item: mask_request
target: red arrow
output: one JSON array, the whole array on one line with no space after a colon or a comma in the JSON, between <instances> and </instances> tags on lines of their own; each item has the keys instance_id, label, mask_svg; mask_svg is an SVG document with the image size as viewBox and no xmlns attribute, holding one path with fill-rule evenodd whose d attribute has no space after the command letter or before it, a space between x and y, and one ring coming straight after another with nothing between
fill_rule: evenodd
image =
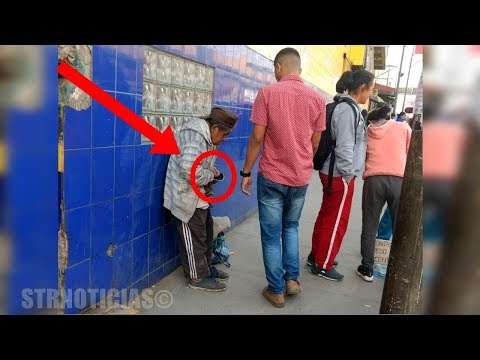
<instances>
[{"instance_id":1,"label":"red arrow","mask_svg":"<svg viewBox=\"0 0 480 360\"><path fill-rule=\"evenodd\" d=\"M169 124L163 133L159 131L99 87L65 62L63 60L58 67L57 72L77 86L85 92L136 130L151 140L154 144L150 151L150 154L181 154L175 139L171 128Z\"/></svg>"}]
</instances>

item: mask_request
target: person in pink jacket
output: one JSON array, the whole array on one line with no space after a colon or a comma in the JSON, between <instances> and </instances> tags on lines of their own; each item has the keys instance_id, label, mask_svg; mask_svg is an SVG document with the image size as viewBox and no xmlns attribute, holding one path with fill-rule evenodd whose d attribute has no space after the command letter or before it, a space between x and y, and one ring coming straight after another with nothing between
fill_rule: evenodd
<instances>
[{"instance_id":1,"label":"person in pink jacket","mask_svg":"<svg viewBox=\"0 0 480 360\"><path fill-rule=\"evenodd\" d=\"M404 122L397 122L393 120L388 120L391 109L387 106L371 112L368 116L369 125L367 129L367 145L362 200L362 219L361 250L362 260L356 272L362 279L369 282L373 281L373 273L375 242L381 212L386 201L391 212L393 226L395 226L395 220L397 216L403 179L412 129Z\"/></svg>"}]
</instances>

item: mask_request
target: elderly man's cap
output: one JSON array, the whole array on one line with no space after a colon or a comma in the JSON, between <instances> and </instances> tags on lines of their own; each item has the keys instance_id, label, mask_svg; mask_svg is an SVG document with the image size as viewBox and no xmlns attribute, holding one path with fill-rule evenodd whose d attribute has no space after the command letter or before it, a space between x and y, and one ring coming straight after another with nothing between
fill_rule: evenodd
<instances>
[{"instance_id":1,"label":"elderly man's cap","mask_svg":"<svg viewBox=\"0 0 480 360\"><path fill-rule=\"evenodd\" d=\"M216 121L222 124L227 127L232 128L233 128L235 124L238 119L238 115L228 110L218 107L213 107L211 110L210 114L206 116L201 116L198 118L207 119L211 119Z\"/></svg>"}]
</instances>

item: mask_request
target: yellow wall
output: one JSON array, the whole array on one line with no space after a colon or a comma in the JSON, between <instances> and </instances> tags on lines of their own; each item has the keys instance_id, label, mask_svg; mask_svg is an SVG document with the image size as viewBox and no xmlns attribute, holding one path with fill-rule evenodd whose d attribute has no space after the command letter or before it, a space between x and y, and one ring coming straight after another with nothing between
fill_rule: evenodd
<instances>
[{"instance_id":1,"label":"yellow wall","mask_svg":"<svg viewBox=\"0 0 480 360\"><path fill-rule=\"evenodd\" d=\"M63 142L59 142L58 145L58 172L64 173L64 147Z\"/></svg>"},{"instance_id":2,"label":"yellow wall","mask_svg":"<svg viewBox=\"0 0 480 360\"><path fill-rule=\"evenodd\" d=\"M271 60L273 60L278 51L286 47L292 47L299 51L302 62L302 78L332 95L335 95L335 85L343 71L350 70L350 64L344 60L343 54L346 53L348 58L353 65L358 65L363 64L363 59L365 52L366 46L362 45L246 45Z\"/></svg>"},{"instance_id":3,"label":"yellow wall","mask_svg":"<svg viewBox=\"0 0 480 360\"><path fill-rule=\"evenodd\" d=\"M6 173L7 165L6 163L7 159L7 149L3 140L4 139L0 140L0 175L4 175Z\"/></svg>"},{"instance_id":4,"label":"yellow wall","mask_svg":"<svg viewBox=\"0 0 480 360\"><path fill-rule=\"evenodd\" d=\"M351 45L350 48L349 59L353 65L363 65L364 63L364 59L365 55L366 47L365 45Z\"/></svg>"}]
</instances>

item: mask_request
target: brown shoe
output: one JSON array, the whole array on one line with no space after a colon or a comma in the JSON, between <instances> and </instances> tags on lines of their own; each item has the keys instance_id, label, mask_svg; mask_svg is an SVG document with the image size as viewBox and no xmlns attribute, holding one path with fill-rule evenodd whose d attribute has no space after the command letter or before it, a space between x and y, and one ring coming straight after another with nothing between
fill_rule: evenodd
<instances>
[{"instance_id":1,"label":"brown shoe","mask_svg":"<svg viewBox=\"0 0 480 360\"><path fill-rule=\"evenodd\" d=\"M291 295L295 295L300 293L301 292L301 288L300 283L296 280L287 280L286 285L286 294Z\"/></svg>"},{"instance_id":2,"label":"brown shoe","mask_svg":"<svg viewBox=\"0 0 480 360\"><path fill-rule=\"evenodd\" d=\"M282 294L272 294L268 288L269 287L265 287L263 290L262 295L274 306L279 308L284 307L285 303L284 295Z\"/></svg>"}]
</instances>

